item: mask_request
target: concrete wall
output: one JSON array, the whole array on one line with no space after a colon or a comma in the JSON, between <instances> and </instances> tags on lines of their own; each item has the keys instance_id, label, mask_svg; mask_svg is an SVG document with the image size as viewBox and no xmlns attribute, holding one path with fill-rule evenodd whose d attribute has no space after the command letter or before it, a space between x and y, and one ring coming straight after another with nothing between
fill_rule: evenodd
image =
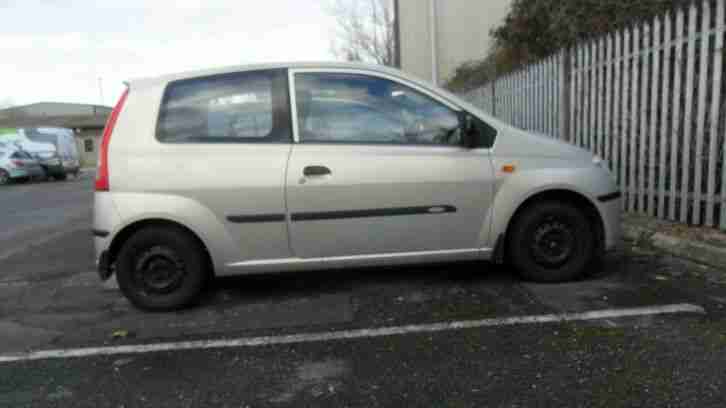
<instances>
[{"instance_id":1,"label":"concrete wall","mask_svg":"<svg viewBox=\"0 0 726 408\"><path fill-rule=\"evenodd\" d=\"M111 108L102 106L78 104L56 103L37 103L31 105L21 106L13 109L19 114L31 116L75 116L86 115L90 116L99 115L106 116L110 114Z\"/></svg>"},{"instance_id":2,"label":"concrete wall","mask_svg":"<svg viewBox=\"0 0 726 408\"><path fill-rule=\"evenodd\" d=\"M97 163L98 149L100 145L102 130L98 129L99 130L84 130L75 134L75 138L78 150L81 160L81 167L95 167L96 163Z\"/></svg>"},{"instance_id":3,"label":"concrete wall","mask_svg":"<svg viewBox=\"0 0 726 408\"><path fill-rule=\"evenodd\" d=\"M438 76L437 81L440 85L451 77L458 66L465 62L484 58L491 45L490 30L501 23L509 11L512 0L434 0L436 14L436 47ZM431 30L430 17L432 0L400 0L401 54L402 70L429 81L433 81Z\"/></svg>"}]
</instances>

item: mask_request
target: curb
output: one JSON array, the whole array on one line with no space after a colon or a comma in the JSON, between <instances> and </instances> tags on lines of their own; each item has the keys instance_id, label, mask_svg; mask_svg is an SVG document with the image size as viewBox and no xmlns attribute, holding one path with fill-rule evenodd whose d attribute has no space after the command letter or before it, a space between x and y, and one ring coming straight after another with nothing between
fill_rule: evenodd
<instances>
[{"instance_id":1,"label":"curb","mask_svg":"<svg viewBox=\"0 0 726 408\"><path fill-rule=\"evenodd\" d=\"M652 247L674 256L690 260L699 263L721 269L726 271L726 248L708 244L704 242L691 239L685 239L635 224L626 220L623 223L623 235L625 240L634 242L636 245Z\"/></svg>"}]
</instances>

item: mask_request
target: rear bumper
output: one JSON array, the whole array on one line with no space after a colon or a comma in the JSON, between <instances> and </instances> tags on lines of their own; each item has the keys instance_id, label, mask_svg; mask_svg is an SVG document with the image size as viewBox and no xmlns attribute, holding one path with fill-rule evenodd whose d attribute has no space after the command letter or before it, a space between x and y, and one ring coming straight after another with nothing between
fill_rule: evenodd
<instances>
[{"instance_id":1,"label":"rear bumper","mask_svg":"<svg viewBox=\"0 0 726 408\"><path fill-rule=\"evenodd\" d=\"M92 233L95 252L97 270L102 280L108 279L113 273L111 246L114 236L120 227L121 221L113 203L110 193L104 192L96 192L94 195L94 217Z\"/></svg>"},{"instance_id":2,"label":"rear bumper","mask_svg":"<svg viewBox=\"0 0 726 408\"><path fill-rule=\"evenodd\" d=\"M96 261L97 271L101 280L104 281L108 280L112 276L112 271L109 254L107 250L104 250Z\"/></svg>"},{"instance_id":3,"label":"rear bumper","mask_svg":"<svg viewBox=\"0 0 726 408\"><path fill-rule=\"evenodd\" d=\"M13 179L18 178L24 178L31 177L31 173L28 172L28 170L19 168L14 168L12 169L8 169L9 176Z\"/></svg>"}]
</instances>

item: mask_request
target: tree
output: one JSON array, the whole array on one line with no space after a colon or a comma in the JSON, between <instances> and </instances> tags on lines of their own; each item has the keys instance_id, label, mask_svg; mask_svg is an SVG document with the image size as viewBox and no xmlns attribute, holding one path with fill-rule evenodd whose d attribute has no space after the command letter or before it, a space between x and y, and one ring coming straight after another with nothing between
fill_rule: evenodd
<instances>
[{"instance_id":1,"label":"tree","mask_svg":"<svg viewBox=\"0 0 726 408\"><path fill-rule=\"evenodd\" d=\"M395 12L392 0L334 0L329 7L329 13L335 18L337 27L331 47L334 54L339 58L349 61L371 62L382 65L393 66L397 65L396 52Z\"/></svg>"},{"instance_id":2,"label":"tree","mask_svg":"<svg viewBox=\"0 0 726 408\"><path fill-rule=\"evenodd\" d=\"M678 5L687 2L684 0L513 0L510 12L500 26L492 30L491 35L494 41L494 45L485 59L467 63L458 68L454 76L446 86L452 90L459 91L473 88L553 54L559 50L581 42L593 39L622 28L648 19Z\"/></svg>"}]
</instances>

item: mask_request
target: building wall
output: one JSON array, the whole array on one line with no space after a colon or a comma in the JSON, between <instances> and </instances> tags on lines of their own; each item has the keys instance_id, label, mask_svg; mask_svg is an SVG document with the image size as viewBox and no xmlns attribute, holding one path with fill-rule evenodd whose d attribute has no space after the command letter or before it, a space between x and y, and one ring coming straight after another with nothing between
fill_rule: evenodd
<instances>
[{"instance_id":1,"label":"building wall","mask_svg":"<svg viewBox=\"0 0 726 408\"><path fill-rule=\"evenodd\" d=\"M75 137L78 151L80 156L81 166L84 167L95 167L97 162L98 150L100 146L102 132L101 128L96 130L83 130L80 132L76 132Z\"/></svg>"},{"instance_id":2,"label":"building wall","mask_svg":"<svg viewBox=\"0 0 726 408\"><path fill-rule=\"evenodd\" d=\"M512 0L434 0L436 10L436 47L438 76L437 81L440 85L452 76L459 65L466 62L483 58L491 46L490 30L501 23L509 11ZM430 11L430 0L399 0L401 35L401 61L403 70L420 78L432 81L432 57Z\"/></svg>"},{"instance_id":3,"label":"building wall","mask_svg":"<svg viewBox=\"0 0 726 408\"><path fill-rule=\"evenodd\" d=\"M37 104L28 105L15 108L18 113L31 116L69 116L90 115L88 116L101 115L106 116L110 114L111 108L102 106L77 104L55 103L35 103Z\"/></svg>"},{"instance_id":4,"label":"building wall","mask_svg":"<svg viewBox=\"0 0 726 408\"><path fill-rule=\"evenodd\" d=\"M432 71L430 41L429 6L429 0L399 0L401 55L401 67L403 71L425 80L431 81L432 77Z\"/></svg>"}]
</instances>

